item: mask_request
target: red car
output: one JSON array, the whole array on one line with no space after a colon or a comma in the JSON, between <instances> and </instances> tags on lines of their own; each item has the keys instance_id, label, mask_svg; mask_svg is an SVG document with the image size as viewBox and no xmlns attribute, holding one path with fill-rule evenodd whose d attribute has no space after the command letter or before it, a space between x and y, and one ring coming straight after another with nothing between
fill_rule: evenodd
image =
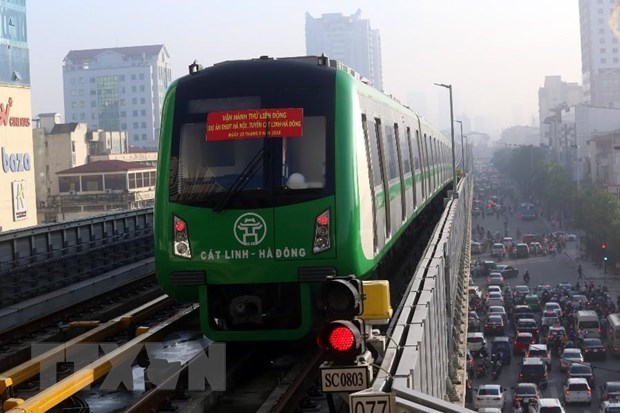
<instances>
[{"instance_id":1,"label":"red car","mask_svg":"<svg viewBox=\"0 0 620 413\"><path fill-rule=\"evenodd\" d=\"M532 334L528 332L521 332L517 334L513 343L513 355L521 355L525 353L529 348L530 344L534 344L535 342L534 338Z\"/></svg>"}]
</instances>

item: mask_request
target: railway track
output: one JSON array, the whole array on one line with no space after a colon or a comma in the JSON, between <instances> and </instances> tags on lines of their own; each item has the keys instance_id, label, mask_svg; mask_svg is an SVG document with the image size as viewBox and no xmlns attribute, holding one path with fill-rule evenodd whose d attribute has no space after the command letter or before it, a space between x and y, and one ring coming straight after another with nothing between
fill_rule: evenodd
<instances>
[{"instance_id":1,"label":"railway track","mask_svg":"<svg viewBox=\"0 0 620 413\"><path fill-rule=\"evenodd\" d=\"M138 280L106 293L94 299L79 303L60 311L54 311L46 314L42 313L35 321L21 322L19 327L0 334L0 371L6 370L29 359L31 355L31 344L48 341L61 342L69 340L82 332L85 327L92 327L90 320L97 320L102 321L109 320L149 301L161 295L161 290L156 283L155 276L151 274ZM90 322L83 323L84 319Z\"/></svg>"},{"instance_id":2,"label":"railway track","mask_svg":"<svg viewBox=\"0 0 620 413\"><path fill-rule=\"evenodd\" d=\"M173 308L170 316L172 301L166 296L162 296L149 303L99 326L67 342L54 346L40 355L5 372L0 377L0 388L6 400L3 411L12 413L43 412L65 404L72 404L85 396L77 393L89 386L108 392L116 389L106 387L105 378L116 371L118 374L131 372L131 367L149 343L161 341L167 333L180 329L181 324L196 315L197 306L193 305ZM139 327L137 336L128 340L119 339L123 332L135 325L150 322L155 324L149 328ZM52 381L56 381L56 365L60 366L60 380L50 385L46 384L44 378L50 379L49 374L44 377L41 366L51 366ZM113 378L127 387L133 387L132 376L129 375L130 384L126 381L127 375ZM72 361L76 367L73 371L66 365L62 365L63 361ZM39 389L34 390L30 389L38 374ZM88 360L94 348L96 360ZM155 321L156 317L162 318L162 313L164 320ZM99 355L102 347L108 347ZM83 401L88 406L89 402Z\"/></svg>"}]
</instances>

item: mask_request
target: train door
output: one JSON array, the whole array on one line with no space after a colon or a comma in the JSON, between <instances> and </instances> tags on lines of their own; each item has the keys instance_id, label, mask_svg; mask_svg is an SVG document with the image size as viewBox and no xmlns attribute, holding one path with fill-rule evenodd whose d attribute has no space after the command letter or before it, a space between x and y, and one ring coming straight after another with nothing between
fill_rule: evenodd
<instances>
[{"instance_id":1,"label":"train door","mask_svg":"<svg viewBox=\"0 0 620 413\"><path fill-rule=\"evenodd\" d=\"M419 168L419 159L416 158L417 154L412 142L411 137L411 130L409 126L407 126L406 131L407 151L408 149L409 154L411 173L411 180L412 208L412 212L416 210L418 197L417 192L418 184L416 184L416 179L417 171Z\"/></svg>"},{"instance_id":2,"label":"train door","mask_svg":"<svg viewBox=\"0 0 620 413\"><path fill-rule=\"evenodd\" d=\"M405 161L409 164L409 157L407 148L403 133L400 133L399 128L397 123L394 123L395 140L400 181L401 215L401 220L405 222L410 212L407 207L410 203L407 198L408 193L407 189L405 173L410 172L410 167L404 165ZM408 172L404 170L408 168Z\"/></svg>"}]
</instances>

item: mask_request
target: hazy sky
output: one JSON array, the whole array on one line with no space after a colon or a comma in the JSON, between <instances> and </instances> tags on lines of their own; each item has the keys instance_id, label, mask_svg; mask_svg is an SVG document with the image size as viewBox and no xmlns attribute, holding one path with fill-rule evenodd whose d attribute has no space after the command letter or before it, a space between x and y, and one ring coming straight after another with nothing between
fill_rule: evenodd
<instances>
[{"instance_id":1,"label":"hazy sky","mask_svg":"<svg viewBox=\"0 0 620 413\"><path fill-rule=\"evenodd\" d=\"M563 80L581 83L578 0L385 0L381 1L325 0L300 1L296 0L177 1L149 0L27 0L33 113L52 112L64 113L62 90L62 60L70 50L155 44L164 44L173 60L173 78L185 75L189 64L195 59L205 66L224 60L253 58L261 55L280 56L305 55L305 11L318 18L323 13L353 14L358 8L362 10L362 18L370 19L372 28L380 31L382 50L383 80L385 91L406 102L440 127L449 127L445 122L449 115L448 91L432 83L449 83L453 85L455 118L472 120L474 129L492 133L516 124L529 125L538 112L537 95L546 75L561 75Z\"/></svg>"}]
</instances>

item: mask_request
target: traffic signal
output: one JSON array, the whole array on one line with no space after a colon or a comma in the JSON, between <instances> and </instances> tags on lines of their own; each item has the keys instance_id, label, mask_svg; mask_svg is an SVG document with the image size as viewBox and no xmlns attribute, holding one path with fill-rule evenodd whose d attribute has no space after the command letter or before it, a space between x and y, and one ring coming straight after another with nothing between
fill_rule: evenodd
<instances>
[{"instance_id":1,"label":"traffic signal","mask_svg":"<svg viewBox=\"0 0 620 413\"><path fill-rule=\"evenodd\" d=\"M356 317L362 314L364 297L362 281L351 275L346 277L328 277L321 285L319 298L327 322L321 329L317 338L319 347L325 351L327 359L339 364L348 363L352 364L358 356L365 352L365 330L364 321Z\"/></svg>"},{"instance_id":2,"label":"traffic signal","mask_svg":"<svg viewBox=\"0 0 620 413\"><path fill-rule=\"evenodd\" d=\"M604 252L606 249L606 243L601 243L601 248Z\"/></svg>"},{"instance_id":3,"label":"traffic signal","mask_svg":"<svg viewBox=\"0 0 620 413\"><path fill-rule=\"evenodd\" d=\"M326 315L330 320L339 319L351 319L363 313L363 286L362 281L352 276L339 278L329 277L322 283L320 293L321 305Z\"/></svg>"},{"instance_id":4,"label":"traffic signal","mask_svg":"<svg viewBox=\"0 0 620 413\"><path fill-rule=\"evenodd\" d=\"M345 320L338 320L329 322L323 327L319 333L317 341L320 348L325 351L326 358L331 361L337 364L355 364L356 358L366 352L364 334L364 320L356 319L351 321Z\"/></svg>"}]
</instances>

